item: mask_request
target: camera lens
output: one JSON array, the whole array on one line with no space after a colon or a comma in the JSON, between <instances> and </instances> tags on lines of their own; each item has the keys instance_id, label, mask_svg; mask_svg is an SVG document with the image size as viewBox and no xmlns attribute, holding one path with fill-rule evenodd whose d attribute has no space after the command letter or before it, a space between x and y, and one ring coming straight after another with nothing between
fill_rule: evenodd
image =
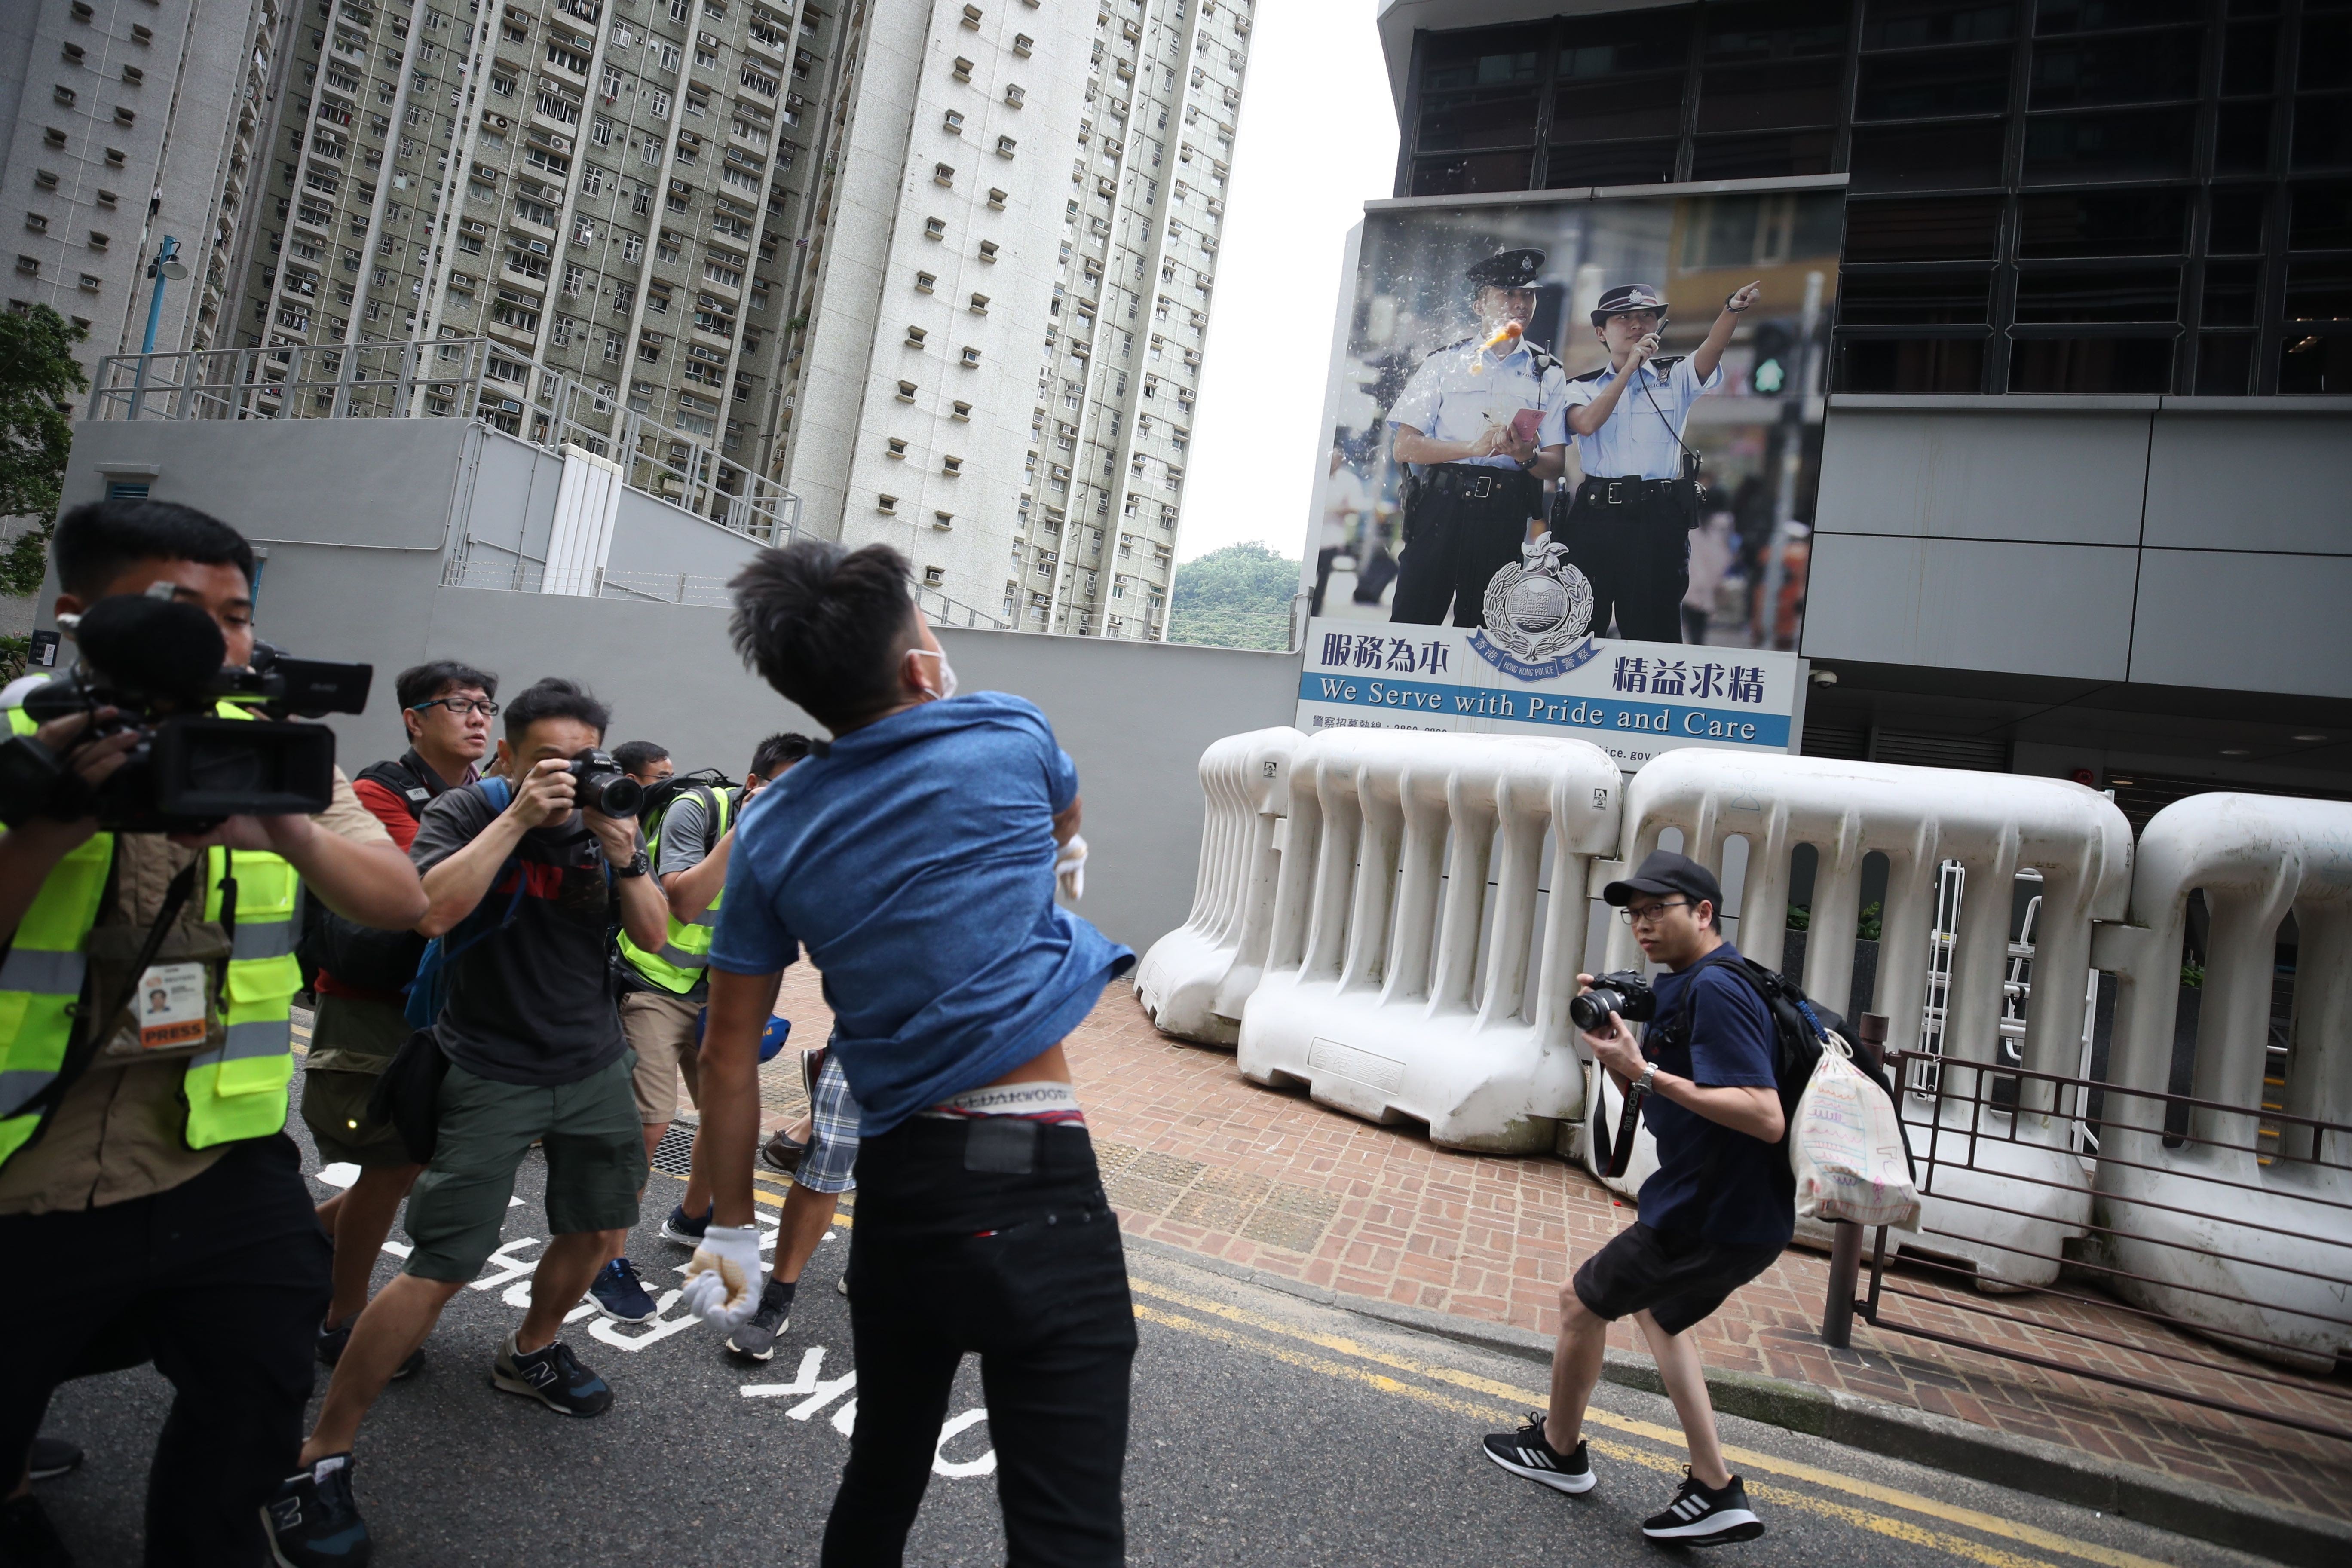
<instances>
[{"instance_id":1,"label":"camera lens","mask_svg":"<svg viewBox=\"0 0 2352 1568\"><path fill-rule=\"evenodd\" d=\"M624 816L636 815L643 804L645 791L637 781L625 773L595 776L591 783L589 805L608 816Z\"/></svg>"},{"instance_id":2,"label":"camera lens","mask_svg":"<svg viewBox=\"0 0 2352 1568\"><path fill-rule=\"evenodd\" d=\"M1601 985L1572 998L1570 1006L1571 1018L1577 1027L1587 1032L1598 1032L1607 1028L1609 1017L1612 1012L1622 1013L1626 1001L1618 992Z\"/></svg>"}]
</instances>

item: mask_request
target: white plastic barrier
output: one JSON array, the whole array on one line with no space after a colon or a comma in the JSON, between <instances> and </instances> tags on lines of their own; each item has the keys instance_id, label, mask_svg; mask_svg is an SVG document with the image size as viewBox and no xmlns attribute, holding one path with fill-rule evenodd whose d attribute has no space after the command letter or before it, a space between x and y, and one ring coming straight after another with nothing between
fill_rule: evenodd
<instances>
[{"instance_id":1,"label":"white plastic barrier","mask_svg":"<svg viewBox=\"0 0 2352 1568\"><path fill-rule=\"evenodd\" d=\"M1242 1005L1256 984L1264 964L1288 801L1288 780L1292 753L1307 738L1294 728L1276 727L1222 738L1205 751L1199 764L1205 814L1194 903L1186 922L1152 945L1136 973L1135 988L1147 1013L1162 1032L1197 1043L1230 1047L1237 1040Z\"/></svg>"},{"instance_id":2,"label":"white plastic barrier","mask_svg":"<svg viewBox=\"0 0 2352 1568\"><path fill-rule=\"evenodd\" d=\"M1628 784L1623 861L1592 868L1592 894L1656 848L1666 828L1680 830L1684 852L1722 874L1727 841L1743 837L1748 848L1737 942L1744 954L1776 969L1782 957L1791 848L1810 842L1817 853L1802 988L1843 1013L1851 986L1865 857L1878 852L1889 861L1874 1010L1890 1017L1890 1048L1918 1049L1928 975L1928 935L1941 862L1960 861L1969 888L1953 948L1943 1038L1948 1061L1993 1063L1999 1047L2009 956L2011 885L2021 867L2039 868L2043 878L2033 990L2057 1004L2030 1008L2022 1066L2071 1076L2080 1068L2081 999L2087 985L2093 921L2121 920L2130 888L2129 826L2111 800L2082 785L2049 778L1695 749L1671 752L1648 763ZM1974 1107L1946 1099L1941 1130L1929 1125L1930 1101L1906 1094L1905 1112L1924 1179L1931 1149L1944 1150L1922 1217L1925 1235L1889 1243L1969 1259L1980 1282L1996 1288L2042 1286L2055 1278L2063 1240L2083 1234L2091 1214L2089 1182L2069 1145L2070 1123L2046 1105L1983 1114L1998 1135L1960 1143ZM1612 922L1608 968L1645 967L1629 928ZM1644 1131L1626 1176L1609 1184L1629 1196L1655 1164ZM1956 1097L1974 1096L1973 1074L1948 1066ZM1584 1138L1585 1160L1598 1173L1597 1139ZM1612 1124L1619 1112L1616 1091L1603 1091Z\"/></svg>"},{"instance_id":3,"label":"white plastic barrier","mask_svg":"<svg viewBox=\"0 0 2352 1568\"><path fill-rule=\"evenodd\" d=\"M1582 1071L1567 1011L1585 938L1587 866L1618 844L1622 776L1603 752L1580 741L1337 728L1298 746L1290 769L1288 848L1282 859L1266 971L1243 1012L1237 1065L1261 1084L1306 1084L1317 1100L1378 1121L1420 1119L1438 1145L1512 1154L1551 1148L1559 1121L1581 1116ZM1538 890L1547 885L1553 894L1537 952Z\"/></svg>"},{"instance_id":4,"label":"white plastic barrier","mask_svg":"<svg viewBox=\"0 0 2352 1568\"><path fill-rule=\"evenodd\" d=\"M2209 793L2164 807L2142 835L2127 924L2099 932L2098 966L2117 972L2117 1005L2107 1081L2158 1094L2168 1089L2189 893L2201 889L2210 919L2190 1097L2227 1107L2263 1105L2276 940L2290 910L2298 931L2291 1049L2277 1101L2284 1116L2352 1123L2352 804ZM2261 1111L2193 1108L2179 1147L2166 1148L2163 1101L2109 1092L2102 1114L2097 1185L2108 1226L2097 1256L2119 1270L2115 1288L2137 1303L2196 1324L2253 1352L2326 1373L2351 1350L2352 1135L2279 1123L2276 1139L2260 1139Z\"/></svg>"}]
</instances>

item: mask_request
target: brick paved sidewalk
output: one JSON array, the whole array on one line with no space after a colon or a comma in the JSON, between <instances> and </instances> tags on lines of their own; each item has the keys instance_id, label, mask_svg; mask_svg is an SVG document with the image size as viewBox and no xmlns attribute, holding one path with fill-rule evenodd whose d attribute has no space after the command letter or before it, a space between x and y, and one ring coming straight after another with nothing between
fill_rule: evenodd
<instances>
[{"instance_id":1,"label":"brick paved sidewalk","mask_svg":"<svg viewBox=\"0 0 2352 1568\"><path fill-rule=\"evenodd\" d=\"M1114 986L1067 1044L1112 1200L1130 1233L1334 1290L1551 1334L1558 1323L1558 1294L1572 1266L1633 1220L1633 1211L1564 1160L1463 1155L1433 1147L1416 1129L1379 1127L1241 1079L1230 1055L1159 1036L1123 984ZM1795 1248L1695 1332L1709 1368L1790 1379L1930 1411L2345 1519L2352 1519L2352 1445L1855 1324L1852 1351L1831 1351L1819 1341L1827 1260ZM2306 1380L2251 1360L2239 1376L2184 1369L2147 1351L2232 1362L2219 1347L2139 1321L2117 1306L2074 1306L2042 1296L1991 1298L1943 1289L1916 1272L1890 1276L1890 1285L1927 1300L1889 1300L1886 1311L1948 1332L1993 1339L2067 1365L2098 1355L2104 1370L2246 1404L2295 1409L2331 1425L2345 1423L2346 1406L2305 1388L2347 1389L2352 1379ZM780 1009L795 1021L795 1042L817 1043L830 1022L814 974L803 964L788 972ZM2120 1342L2109 1349L1936 1306L1954 1297L2018 1315L2067 1322ZM799 1101L797 1079L782 1058L762 1075L772 1110ZM1611 1343L1640 1352L1638 1335L1624 1324Z\"/></svg>"}]
</instances>

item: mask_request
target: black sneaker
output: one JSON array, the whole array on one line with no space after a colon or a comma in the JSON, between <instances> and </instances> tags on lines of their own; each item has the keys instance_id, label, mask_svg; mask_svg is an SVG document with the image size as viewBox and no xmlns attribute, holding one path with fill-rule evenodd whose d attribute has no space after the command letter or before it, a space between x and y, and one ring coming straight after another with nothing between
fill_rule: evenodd
<instances>
[{"instance_id":1,"label":"black sneaker","mask_svg":"<svg viewBox=\"0 0 2352 1568\"><path fill-rule=\"evenodd\" d=\"M1508 1471L1565 1493L1579 1494L1591 1490L1597 1482L1589 1463L1587 1442L1580 1439L1572 1452L1563 1455L1551 1448L1544 1435L1545 1415L1532 1412L1527 1423L1514 1433L1487 1435L1482 1441L1486 1457Z\"/></svg>"},{"instance_id":2,"label":"black sneaker","mask_svg":"<svg viewBox=\"0 0 2352 1568\"><path fill-rule=\"evenodd\" d=\"M724 1344L728 1350L757 1363L766 1363L772 1358L775 1342L789 1325L791 1307L796 1291L796 1283L782 1282L771 1277L765 1283L760 1302L753 1315L733 1331Z\"/></svg>"},{"instance_id":3,"label":"black sneaker","mask_svg":"<svg viewBox=\"0 0 2352 1568\"><path fill-rule=\"evenodd\" d=\"M36 1497L29 1495L0 1500L0 1563L29 1568L72 1568L75 1560Z\"/></svg>"},{"instance_id":4,"label":"black sneaker","mask_svg":"<svg viewBox=\"0 0 2352 1568\"><path fill-rule=\"evenodd\" d=\"M609 1262L593 1279L589 1292L597 1306L609 1316L622 1322L637 1323L651 1320L657 1311L657 1303L645 1288L632 1262L624 1256Z\"/></svg>"},{"instance_id":5,"label":"black sneaker","mask_svg":"<svg viewBox=\"0 0 2352 1568\"><path fill-rule=\"evenodd\" d=\"M285 1568L364 1568L372 1556L372 1538L357 1510L352 1489L352 1458L345 1454L325 1458L309 1469L288 1478L260 1510L275 1563Z\"/></svg>"},{"instance_id":6,"label":"black sneaker","mask_svg":"<svg viewBox=\"0 0 2352 1568\"><path fill-rule=\"evenodd\" d=\"M689 1216L681 1205L676 1205L659 1228L661 1236L670 1241L690 1247L698 1247L703 1240L715 1209L715 1204L698 1216Z\"/></svg>"},{"instance_id":7,"label":"black sneaker","mask_svg":"<svg viewBox=\"0 0 2352 1568\"><path fill-rule=\"evenodd\" d=\"M762 1163L772 1169L788 1174L795 1173L807 1151L807 1144L791 1137L788 1128L780 1126L761 1146L760 1156Z\"/></svg>"},{"instance_id":8,"label":"black sneaker","mask_svg":"<svg viewBox=\"0 0 2352 1568\"><path fill-rule=\"evenodd\" d=\"M1669 1507L1643 1521L1643 1532L1649 1540L1687 1545L1708 1545L1748 1541L1762 1536L1765 1527L1750 1509L1740 1477L1734 1475L1722 1489L1710 1489L1696 1480L1685 1466L1685 1479Z\"/></svg>"},{"instance_id":9,"label":"black sneaker","mask_svg":"<svg viewBox=\"0 0 2352 1568\"><path fill-rule=\"evenodd\" d=\"M37 1436L30 1447L27 1462L28 1479L41 1481L58 1479L72 1472L81 1465L85 1454L79 1446L60 1439Z\"/></svg>"},{"instance_id":10,"label":"black sneaker","mask_svg":"<svg viewBox=\"0 0 2352 1568\"><path fill-rule=\"evenodd\" d=\"M348 1345L356 1318L332 1329L322 1326L319 1331L316 1344L317 1360L330 1368L336 1366ZM415 1373L424 1364L425 1352L420 1345L392 1374L394 1381L404 1379Z\"/></svg>"},{"instance_id":11,"label":"black sneaker","mask_svg":"<svg viewBox=\"0 0 2352 1568\"><path fill-rule=\"evenodd\" d=\"M536 1398L551 1409L569 1415L592 1416L603 1414L613 1405L613 1390L601 1377L583 1366L561 1339L531 1353L518 1351L514 1335L509 1335L493 1364L492 1383L498 1389Z\"/></svg>"}]
</instances>

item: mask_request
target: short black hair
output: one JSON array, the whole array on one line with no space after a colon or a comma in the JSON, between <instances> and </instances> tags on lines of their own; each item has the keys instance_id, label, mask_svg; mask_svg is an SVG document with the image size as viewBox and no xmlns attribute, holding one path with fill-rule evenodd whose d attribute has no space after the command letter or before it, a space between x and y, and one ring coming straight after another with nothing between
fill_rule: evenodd
<instances>
[{"instance_id":1,"label":"short black hair","mask_svg":"<svg viewBox=\"0 0 2352 1568\"><path fill-rule=\"evenodd\" d=\"M531 723L551 718L573 719L596 730L600 742L610 723L610 709L578 682L554 678L545 678L533 684L503 709L506 737L510 744L519 742Z\"/></svg>"},{"instance_id":2,"label":"short black hair","mask_svg":"<svg viewBox=\"0 0 2352 1568\"><path fill-rule=\"evenodd\" d=\"M190 561L204 564L235 564L251 586L256 558L249 543L235 530L212 516L176 502L121 499L86 503L68 510L57 523L50 548L61 588L85 600L102 595L109 584L132 565L149 560Z\"/></svg>"},{"instance_id":3,"label":"short black hair","mask_svg":"<svg viewBox=\"0 0 2352 1568\"><path fill-rule=\"evenodd\" d=\"M436 698L451 689L478 689L488 697L494 698L498 688L498 676L454 660L436 660L405 668L395 679L395 691L399 705L404 711Z\"/></svg>"},{"instance_id":4,"label":"short black hair","mask_svg":"<svg viewBox=\"0 0 2352 1568\"><path fill-rule=\"evenodd\" d=\"M916 612L908 585L911 569L906 558L889 545L875 543L853 551L832 540L802 539L782 550L764 550L730 581L735 605L730 628L735 649L778 691L835 731L887 706L898 693L896 664L913 639Z\"/></svg>"},{"instance_id":5,"label":"short black hair","mask_svg":"<svg viewBox=\"0 0 2352 1568\"><path fill-rule=\"evenodd\" d=\"M794 732L780 732L767 737L758 744L749 772L762 780L770 779L787 766L808 756L814 747L810 737Z\"/></svg>"},{"instance_id":6,"label":"short black hair","mask_svg":"<svg viewBox=\"0 0 2352 1568\"><path fill-rule=\"evenodd\" d=\"M632 741L613 748L614 761L625 772L635 773L651 763L668 759L671 754L667 748L650 741Z\"/></svg>"}]
</instances>

